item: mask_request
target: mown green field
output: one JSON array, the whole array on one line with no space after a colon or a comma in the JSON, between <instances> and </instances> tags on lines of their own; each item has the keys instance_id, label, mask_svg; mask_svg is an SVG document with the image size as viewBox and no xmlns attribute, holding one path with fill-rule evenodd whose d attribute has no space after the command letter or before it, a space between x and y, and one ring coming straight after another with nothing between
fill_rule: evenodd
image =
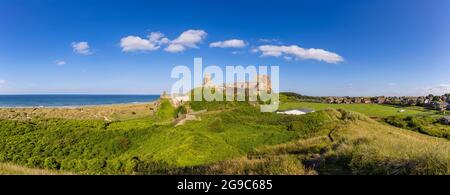
<instances>
[{"instance_id":1,"label":"mown green field","mask_svg":"<svg viewBox=\"0 0 450 195\"><path fill-rule=\"evenodd\" d=\"M398 115L406 115L427 114L431 114L435 112L430 110L421 109L404 107L395 107L387 105L371 104L331 104L308 102L285 102L280 105L281 110L287 109L291 109L306 108L316 110L321 110L329 108L336 109L343 109L360 113L364 114L370 117L384 117ZM403 112L398 112L401 110L406 110Z\"/></svg>"}]
</instances>

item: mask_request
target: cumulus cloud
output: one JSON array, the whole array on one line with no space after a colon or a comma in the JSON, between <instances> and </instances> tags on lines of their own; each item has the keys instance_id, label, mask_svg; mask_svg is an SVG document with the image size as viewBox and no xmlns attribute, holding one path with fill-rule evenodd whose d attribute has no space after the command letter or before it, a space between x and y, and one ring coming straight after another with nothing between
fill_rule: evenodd
<instances>
[{"instance_id":1,"label":"cumulus cloud","mask_svg":"<svg viewBox=\"0 0 450 195\"><path fill-rule=\"evenodd\" d=\"M430 87L426 89L426 92L429 94L439 95L446 94L450 93L450 84L440 84L434 87Z\"/></svg>"},{"instance_id":2,"label":"cumulus cloud","mask_svg":"<svg viewBox=\"0 0 450 195\"><path fill-rule=\"evenodd\" d=\"M287 56L293 57L297 59L310 59L314 60L323 61L335 64L343 61L344 59L338 54L321 49L310 48L308 49L302 48L296 45L285 46L281 45L282 46L276 45L263 45L258 47L255 51L263 53L260 56L270 56L274 57Z\"/></svg>"},{"instance_id":3,"label":"cumulus cloud","mask_svg":"<svg viewBox=\"0 0 450 195\"><path fill-rule=\"evenodd\" d=\"M206 37L207 33L202 30L188 30L181 33L179 37L173 40L168 39L165 35L159 32L151 32L146 38L142 38L138 36L134 36L130 35L121 39L120 44L122 51L126 52L145 51L153 51L158 50L165 45L165 51L173 53L181 52L189 48L198 48L197 44L199 44Z\"/></svg>"},{"instance_id":4,"label":"cumulus cloud","mask_svg":"<svg viewBox=\"0 0 450 195\"><path fill-rule=\"evenodd\" d=\"M56 60L55 63L56 65L61 66L65 65L66 63L66 61L60 60Z\"/></svg>"},{"instance_id":5,"label":"cumulus cloud","mask_svg":"<svg viewBox=\"0 0 450 195\"><path fill-rule=\"evenodd\" d=\"M78 54L84 55L88 55L91 54L90 47L88 43L88 42L83 41L81 42L73 42L72 45L73 51Z\"/></svg>"},{"instance_id":6,"label":"cumulus cloud","mask_svg":"<svg viewBox=\"0 0 450 195\"><path fill-rule=\"evenodd\" d=\"M209 46L213 48L242 48L246 46L247 45L245 41L237 39L230 39L232 40L221 41L210 43L210 45Z\"/></svg>"},{"instance_id":7,"label":"cumulus cloud","mask_svg":"<svg viewBox=\"0 0 450 195\"><path fill-rule=\"evenodd\" d=\"M143 38L136 36L132 36L132 35L122 38L120 42L120 46L122 47L122 51L126 52L143 51L151 51L158 50L161 46L162 45L168 43L169 41L168 39L163 36L165 35L159 32L152 32L146 37L148 38Z\"/></svg>"},{"instance_id":8,"label":"cumulus cloud","mask_svg":"<svg viewBox=\"0 0 450 195\"><path fill-rule=\"evenodd\" d=\"M184 31L179 37L174 40L170 41L170 42L169 46L165 49L165 51L173 53L181 52L187 49L188 48L198 48L198 44L200 43L206 38L207 34L205 31L201 30L194 30L190 30Z\"/></svg>"}]
</instances>

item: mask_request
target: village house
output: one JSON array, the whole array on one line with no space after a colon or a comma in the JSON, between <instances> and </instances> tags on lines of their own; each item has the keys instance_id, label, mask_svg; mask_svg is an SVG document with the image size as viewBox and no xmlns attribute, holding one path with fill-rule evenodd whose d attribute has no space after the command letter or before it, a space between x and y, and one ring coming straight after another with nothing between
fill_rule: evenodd
<instances>
[{"instance_id":1,"label":"village house","mask_svg":"<svg viewBox=\"0 0 450 195\"><path fill-rule=\"evenodd\" d=\"M444 116L441 120L442 123L448 125L450 125L450 116Z\"/></svg>"},{"instance_id":2,"label":"village house","mask_svg":"<svg viewBox=\"0 0 450 195\"><path fill-rule=\"evenodd\" d=\"M332 97L327 97L325 101L325 102L330 104L333 103L334 103L334 98Z\"/></svg>"},{"instance_id":3,"label":"village house","mask_svg":"<svg viewBox=\"0 0 450 195\"><path fill-rule=\"evenodd\" d=\"M357 97L356 96L353 100L353 103L358 104L362 103L361 102L361 98Z\"/></svg>"},{"instance_id":4,"label":"village house","mask_svg":"<svg viewBox=\"0 0 450 195\"><path fill-rule=\"evenodd\" d=\"M378 96L380 97L376 97L374 101L376 103L380 104L384 104L386 100L387 99L383 96Z\"/></svg>"},{"instance_id":5,"label":"village house","mask_svg":"<svg viewBox=\"0 0 450 195\"><path fill-rule=\"evenodd\" d=\"M363 98L362 102L365 104L369 104L372 103L371 99L367 97Z\"/></svg>"}]
</instances>

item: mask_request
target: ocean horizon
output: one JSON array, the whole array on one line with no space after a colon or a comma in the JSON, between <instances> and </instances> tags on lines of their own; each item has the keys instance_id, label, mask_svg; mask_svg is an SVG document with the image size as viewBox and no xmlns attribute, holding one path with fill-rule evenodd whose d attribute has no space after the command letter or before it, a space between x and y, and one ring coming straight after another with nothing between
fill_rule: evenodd
<instances>
[{"instance_id":1,"label":"ocean horizon","mask_svg":"<svg viewBox=\"0 0 450 195\"><path fill-rule=\"evenodd\" d=\"M153 101L159 98L161 95L126 95L122 94L112 95L90 94L13 94L15 95L6 94L4 95L0 95L0 108L15 108L42 107L77 107L86 106L109 105L117 104L140 103L144 103Z\"/></svg>"}]
</instances>

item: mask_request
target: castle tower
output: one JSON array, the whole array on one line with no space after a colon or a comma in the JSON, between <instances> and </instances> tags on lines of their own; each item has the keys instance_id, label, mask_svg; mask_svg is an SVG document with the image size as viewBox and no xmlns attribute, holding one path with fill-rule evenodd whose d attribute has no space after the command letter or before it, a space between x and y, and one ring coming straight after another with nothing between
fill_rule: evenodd
<instances>
[{"instance_id":1,"label":"castle tower","mask_svg":"<svg viewBox=\"0 0 450 195\"><path fill-rule=\"evenodd\" d=\"M265 75L258 75L257 79L259 90L264 90L268 92L271 92L272 91L272 87L270 78L269 76L264 74Z\"/></svg>"},{"instance_id":2,"label":"castle tower","mask_svg":"<svg viewBox=\"0 0 450 195\"><path fill-rule=\"evenodd\" d=\"M212 78L210 74L205 74L203 81L203 86L211 86L212 84Z\"/></svg>"}]
</instances>

